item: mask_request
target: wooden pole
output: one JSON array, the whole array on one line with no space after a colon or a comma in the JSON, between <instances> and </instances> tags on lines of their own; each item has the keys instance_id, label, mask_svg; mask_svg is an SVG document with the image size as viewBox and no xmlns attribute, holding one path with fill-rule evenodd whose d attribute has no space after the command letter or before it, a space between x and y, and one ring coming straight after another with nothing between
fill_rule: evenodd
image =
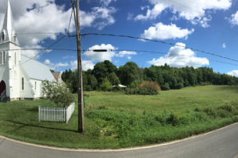
<instances>
[{"instance_id":1,"label":"wooden pole","mask_svg":"<svg viewBox=\"0 0 238 158\"><path fill-rule=\"evenodd\" d=\"M74 6L75 7L74 10L75 19L76 31L77 50L77 56L78 66L77 64L78 72L78 132L83 133L84 131L84 109L83 92L83 84L82 67L81 50L81 45L80 28L80 10L79 12L80 4L80 0L76 0Z\"/></svg>"}]
</instances>

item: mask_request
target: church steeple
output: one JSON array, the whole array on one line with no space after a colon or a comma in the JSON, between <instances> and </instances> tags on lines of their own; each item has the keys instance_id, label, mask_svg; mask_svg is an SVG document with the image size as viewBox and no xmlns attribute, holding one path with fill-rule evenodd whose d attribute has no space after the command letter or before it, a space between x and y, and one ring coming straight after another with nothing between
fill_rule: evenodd
<instances>
[{"instance_id":1,"label":"church steeple","mask_svg":"<svg viewBox=\"0 0 238 158\"><path fill-rule=\"evenodd\" d=\"M11 5L9 0L6 1L8 1L7 4L7 8L4 19L3 26L1 32L1 41L10 41L14 43L17 43L17 41L14 28L13 25L13 19Z\"/></svg>"}]
</instances>

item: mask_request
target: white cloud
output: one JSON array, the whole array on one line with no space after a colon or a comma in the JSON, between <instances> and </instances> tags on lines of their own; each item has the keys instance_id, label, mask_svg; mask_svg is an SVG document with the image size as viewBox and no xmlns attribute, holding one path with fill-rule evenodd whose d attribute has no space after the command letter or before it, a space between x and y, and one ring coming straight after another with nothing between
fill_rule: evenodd
<instances>
[{"instance_id":1,"label":"white cloud","mask_svg":"<svg viewBox=\"0 0 238 158\"><path fill-rule=\"evenodd\" d=\"M93 69L95 64L91 61L89 60L83 60L82 65L84 66L82 66L84 71L86 71L90 69L92 70Z\"/></svg>"},{"instance_id":2,"label":"white cloud","mask_svg":"<svg viewBox=\"0 0 238 158\"><path fill-rule=\"evenodd\" d=\"M227 73L227 74L231 76L238 77L238 70L233 70Z\"/></svg>"},{"instance_id":3,"label":"white cloud","mask_svg":"<svg viewBox=\"0 0 238 158\"><path fill-rule=\"evenodd\" d=\"M86 71L90 69L92 70L93 69L95 64L90 60L83 60L82 63L82 67L83 71ZM70 65L71 69L75 70L76 68L77 70L77 60L72 60L74 61L70 61Z\"/></svg>"},{"instance_id":4,"label":"white cloud","mask_svg":"<svg viewBox=\"0 0 238 158\"><path fill-rule=\"evenodd\" d=\"M117 55L116 53L116 57L118 57L122 58L127 57L127 59L131 59L133 55L134 56L137 55L137 52L133 51L120 51Z\"/></svg>"},{"instance_id":5,"label":"white cloud","mask_svg":"<svg viewBox=\"0 0 238 158\"><path fill-rule=\"evenodd\" d=\"M99 0L101 1L99 2L105 6L109 6L112 2L116 2L118 0Z\"/></svg>"},{"instance_id":6,"label":"white cloud","mask_svg":"<svg viewBox=\"0 0 238 158\"><path fill-rule=\"evenodd\" d=\"M172 0L148 0L152 8L148 8L145 14L140 14L138 15L133 19L138 20L145 20L156 19L161 13L167 9L171 9L174 14L178 14L178 16L187 20L192 21L196 21L196 23L202 22L204 26L207 26L207 24L203 22L208 22L209 20L203 18L208 17L207 12L209 10L226 10L230 8L232 4L232 0L188 0L184 1Z\"/></svg>"},{"instance_id":7,"label":"white cloud","mask_svg":"<svg viewBox=\"0 0 238 158\"><path fill-rule=\"evenodd\" d=\"M97 62L101 62L105 60L113 61L112 60L112 59L115 55L117 53L113 52L117 49L112 45L110 44L102 44L100 45L95 45L89 48L88 51L85 52L85 55L90 59ZM93 50L106 50L104 51L100 51L98 52Z\"/></svg>"},{"instance_id":8,"label":"white cloud","mask_svg":"<svg viewBox=\"0 0 238 158\"><path fill-rule=\"evenodd\" d=\"M225 42L224 44L223 42L222 47L223 48L225 49L227 47Z\"/></svg>"},{"instance_id":9,"label":"white cloud","mask_svg":"<svg viewBox=\"0 0 238 158\"><path fill-rule=\"evenodd\" d=\"M146 30L144 32L141 36L144 38L151 39L165 40L169 39L182 38L186 38L195 31L193 30L195 29L190 30L186 29L182 29L174 24L166 25L162 23L158 23L153 26L150 27Z\"/></svg>"},{"instance_id":10,"label":"white cloud","mask_svg":"<svg viewBox=\"0 0 238 158\"><path fill-rule=\"evenodd\" d=\"M64 5L58 6L54 0L11 0L12 9L13 13L15 28L18 35L19 42L22 47L35 48L42 48L42 41L49 39L56 40L58 35L65 32L68 27L69 19L70 19L71 9L66 9ZM101 29L116 22L112 14L116 12L116 9L113 7L108 7L104 6L93 7L90 11L86 12L81 9L81 24L82 28L89 27L95 27ZM0 29L2 26L3 18L3 14L5 14L7 4L7 0L0 0ZM40 51L35 51L22 51L26 55L32 57L36 56ZM57 33L55 34L35 34L42 32L46 33L51 32ZM71 25L70 31L73 31L73 21ZM33 34L22 35L20 33L31 33ZM109 0L108 0L107 4L110 4Z\"/></svg>"},{"instance_id":11,"label":"white cloud","mask_svg":"<svg viewBox=\"0 0 238 158\"><path fill-rule=\"evenodd\" d=\"M157 5L156 3L152 9L147 9L147 11L145 15L140 14L135 17L136 22L138 20L146 20L150 19L150 20L152 19L156 19L158 15L160 15L163 10L166 9L166 5L162 4L163 3L158 3ZM144 10L144 8L141 9Z\"/></svg>"},{"instance_id":12,"label":"white cloud","mask_svg":"<svg viewBox=\"0 0 238 158\"><path fill-rule=\"evenodd\" d=\"M238 25L238 10L237 12L231 15L231 19L230 20L231 24L236 25Z\"/></svg>"},{"instance_id":13,"label":"white cloud","mask_svg":"<svg viewBox=\"0 0 238 158\"><path fill-rule=\"evenodd\" d=\"M74 70L77 69L77 60L73 60L68 62L62 62L54 63L50 61L52 60L48 59L45 59L44 64L48 65L51 69L61 71L63 69L69 68ZM90 69L93 69L95 64L90 60L83 60L82 63L82 67L83 71L86 71Z\"/></svg>"},{"instance_id":14,"label":"white cloud","mask_svg":"<svg viewBox=\"0 0 238 158\"><path fill-rule=\"evenodd\" d=\"M23 33L27 32L32 33L47 32L45 33L53 32L60 33L64 33L64 32L68 25L65 19L69 19L70 15L70 10L64 12L64 8L60 7L55 4L50 4L46 7L45 7L40 10L35 9L28 12L26 12L15 21L15 24L16 32ZM48 34L28 35L23 35L19 34L18 37L21 45L26 46L33 46L37 45L43 40L47 38L54 39L52 40L56 39L56 34Z\"/></svg>"},{"instance_id":15,"label":"white cloud","mask_svg":"<svg viewBox=\"0 0 238 158\"><path fill-rule=\"evenodd\" d=\"M85 52L85 56L89 58L91 60L97 62L101 62L107 60L112 61L112 60L114 57L123 58L131 59L133 55L134 56L137 55L137 52L133 51L119 51L117 54L117 48L114 46L110 44L103 44L99 45L95 45L89 48L88 51Z\"/></svg>"},{"instance_id":16,"label":"white cloud","mask_svg":"<svg viewBox=\"0 0 238 158\"><path fill-rule=\"evenodd\" d=\"M50 59L45 59L44 64L48 65L51 69L55 70L68 67L69 65L67 62L63 63L62 62L56 63L52 63Z\"/></svg>"},{"instance_id":17,"label":"white cloud","mask_svg":"<svg viewBox=\"0 0 238 158\"><path fill-rule=\"evenodd\" d=\"M176 45L170 48L168 54L157 59L155 59L155 58L148 62L149 64L159 66L166 64L167 64L174 67L182 67L191 66L196 68L199 67L209 65L209 61L207 58L197 57L195 53L191 49L187 49L185 44L183 43L176 43Z\"/></svg>"},{"instance_id":18,"label":"white cloud","mask_svg":"<svg viewBox=\"0 0 238 158\"><path fill-rule=\"evenodd\" d=\"M95 20L92 26L93 26L99 29L100 30L109 25L111 25L115 23L115 20L113 16L111 15L116 12L116 9L113 7L94 7L92 10L91 14L95 17Z\"/></svg>"}]
</instances>

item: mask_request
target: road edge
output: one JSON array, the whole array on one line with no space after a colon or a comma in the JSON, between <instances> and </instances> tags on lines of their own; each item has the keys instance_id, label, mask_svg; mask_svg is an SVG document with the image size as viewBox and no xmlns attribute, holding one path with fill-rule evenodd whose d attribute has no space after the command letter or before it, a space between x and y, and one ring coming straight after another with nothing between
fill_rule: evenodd
<instances>
[{"instance_id":1,"label":"road edge","mask_svg":"<svg viewBox=\"0 0 238 158\"><path fill-rule=\"evenodd\" d=\"M210 134L215 133L228 128L232 126L238 125L238 122L225 126L208 132L200 134L185 138L177 140L164 143L151 145L137 147L133 147L117 149L79 149L65 148L55 147L44 145L35 144L17 140L3 136L0 135L0 139L6 140L11 142L23 145L39 148L54 150L58 151L62 151L81 152L116 152L131 151L147 149L150 149L165 146L173 144L179 143L190 140L200 137L205 136Z\"/></svg>"}]
</instances>

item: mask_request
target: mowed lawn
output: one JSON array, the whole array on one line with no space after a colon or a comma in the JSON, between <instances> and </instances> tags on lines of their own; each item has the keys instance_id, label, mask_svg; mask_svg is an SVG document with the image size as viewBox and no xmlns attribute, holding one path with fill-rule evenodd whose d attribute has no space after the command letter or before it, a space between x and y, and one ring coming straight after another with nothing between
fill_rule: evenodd
<instances>
[{"instance_id":1,"label":"mowed lawn","mask_svg":"<svg viewBox=\"0 0 238 158\"><path fill-rule=\"evenodd\" d=\"M51 145L60 147L81 148L96 148L100 149L107 148L117 148L139 146L164 142L179 139L221 127L234 122L238 121L238 87L224 86L202 86L198 87L192 87L179 90L163 91L158 95L154 96L128 95L116 92L86 92L85 99L85 133L81 134L77 133L77 109L68 124L60 123L38 122L38 105L46 105L51 104L48 100L25 101L17 101L5 103L0 103L0 134L12 138L29 142L47 145Z\"/></svg>"}]
</instances>

